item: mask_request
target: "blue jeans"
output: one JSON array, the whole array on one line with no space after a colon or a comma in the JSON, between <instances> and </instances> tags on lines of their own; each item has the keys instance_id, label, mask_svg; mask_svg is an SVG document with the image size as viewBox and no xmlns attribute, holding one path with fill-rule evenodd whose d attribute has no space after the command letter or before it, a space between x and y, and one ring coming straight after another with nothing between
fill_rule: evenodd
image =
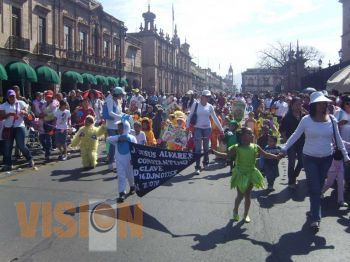
<instances>
[{"instance_id":1,"label":"blue jeans","mask_svg":"<svg viewBox=\"0 0 350 262\"><path fill-rule=\"evenodd\" d=\"M321 220L321 199L322 189L329 169L331 165L333 159L333 155L326 157L320 158L316 157L312 157L304 154L303 157L303 162L306 175L309 194L310 200L310 206L311 218L313 222Z\"/></svg>"},{"instance_id":2,"label":"blue jeans","mask_svg":"<svg viewBox=\"0 0 350 262\"><path fill-rule=\"evenodd\" d=\"M39 137L40 142L43 147L43 148L45 151L45 157L49 157L51 152L52 146L52 136L51 136L48 134L40 134Z\"/></svg>"},{"instance_id":3,"label":"blue jeans","mask_svg":"<svg viewBox=\"0 0 350 262\"><path fill-rule=\"evenodd\" d=\"M348 190L350 187L350 167L349 165L345 165L344 163L344 173L345 185Z\"/></svg>"},{"instance_id":4,"label":"blue jeans","mask_svg":"<svg viewBox=\"0 0 350 262\"><path fill-rule=\"evenodd\" d=\"M202 151L202 141L203 143L203 147L204 155L203 164L206 165L209 163L209 141L211 133L211 128L202 129L200 128L195 128L194 133L195 148L196 158L196 169L200 169L200 154Z\"/></svg>"},{"instance_id":5,"label":"blue jeans","mask_svg":"<svg viewBox=\"0 0 350 262\"><path fill-rule=\"evenodd\" d=\"M290 185L295 184L296 180L297 176L298 177L303 166L303 162L302 146L294 145L288 150L288 184ZM298 162L296 166L295 165L296 159Z\"/></svg>"},{"instance_id":6,"label":"blue jeans","mask_svg":"<svg viewBox=\"0 0 350 262\"><path fill-rule=\"evenodd\" d=\"M13 138L8 140L4 140L4 165L8 166L12 166L12 156L13 144L16 140L16 144L28 162L32 160L32 156L30 152L25 143L25 128L23 127L16 127L18 128L14 128L14 133Z\"/></svg>"},{"instance_id":7,"label":"blue jeans","mask_svg":"<svg viewBox=\"0 0 350 262\"><path fill-rule=\"evenodd\" d=\"M115 162L115 146L111 144L109 145L108 160L108 164L113 164L111 163ZM113 136L117 135L117 130L115 129L107 129L108 136Z\"/></svg>"}]
</instances>

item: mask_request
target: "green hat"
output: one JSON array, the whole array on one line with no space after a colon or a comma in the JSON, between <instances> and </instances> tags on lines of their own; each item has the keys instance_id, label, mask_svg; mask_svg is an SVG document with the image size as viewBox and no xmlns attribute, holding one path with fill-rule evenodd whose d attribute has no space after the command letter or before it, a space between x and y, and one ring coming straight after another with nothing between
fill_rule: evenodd
<instances>
[{"instance_id":1,"label":"green hat","mask_svg":"<svg viewBox=\"0 0 350 262\"><path fill-rule=\"evenodd\" d=\"M238 126L238 125L237 121L233 120L230 120L229 123L230 125L234 125Z\"/></svg>"}]
</instances>

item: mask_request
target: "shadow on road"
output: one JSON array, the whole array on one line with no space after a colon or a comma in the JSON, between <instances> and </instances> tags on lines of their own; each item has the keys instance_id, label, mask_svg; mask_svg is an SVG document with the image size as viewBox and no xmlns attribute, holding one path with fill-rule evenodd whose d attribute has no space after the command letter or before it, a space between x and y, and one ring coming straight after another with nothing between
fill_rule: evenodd
<instances>
[{"instance_id":1,"label":"shadow on road","mask_svg":"<svg viewBox=\"0 0 350 262\"><path fill-rule=\"evenodd\" d=\"M307 255L312 252L317 250L326 249L332 249L336 248L332 245L327 245L325 238L320 236L315 235L310 232L309 223L311 222L306 221L301 230L297 232L292 232L282 235L279 240L276 244L272 244L267 242L249 239L254 245L258 245L264 248L264 249L271 254L266 258L266 262L291 262L293 261L292 257L294 256Z\"/></svg>"},{"instance_id":2,"label":"shadow on road","mask_svg":"<svg viewBox=\"0 0 350 262\"><path fill-rule=\"evenodd\" d=\"M164 233L168 234L173 237L178 237L179 235L174 234L164 225L158 220L143 210L137 205L126 205L128 206L117 207L116 212L116 216L113 216L113 218L117 218L118 220L133 224L151 229ZM66 210L64 213L67 215L73 216L79 213L89 212L90 213L92 212L89 205L85 205L83 206L79 206L72 209ZM142 220L135 219L135 213L142 214Z\"/></svg>"},{"instance_id":3,"label":"shadow on road","mask_svg":"<svg viewBox=\"0 0 350 262\"><path fill-rule=\"evenodd\" d=\"M234 223L231 219L225 226L219 229L216 229L210 232L207 235L193 234L180 235L176 237L194 237L193 240L199 242L192 246L193 250L206 251L216 248L218 244L224 244L236 240L248 240L248 234L245 234L246 229L242 227L243 221L240 222L233 226Z\"/></svg>"},{"instance_id":4,"label":"shadow on road","mask_svg":"<svg viewBox=\"0 0 350 262\"><path fill-rule=\"evenodd\" d=\"M117 179L117 177L116 176L112 177L101 178L93 179L94 178L89 179L85 179L83 178L91 177L95 175L104 175L110 173L111 171L107 169L105 170L101 170L97 171L93 169L91 170L87 170L83 168L75 168L77 169L67 170L54 170L51 172L51 176L55 177L60 176L66 176L61 178L53 179L53 181L63 182L76 181L96 181L98 180L109 181Z\"/></svg>"},{"instance_id":5,"label":"shadow on road","mask_svg":"<svg viewBox=\"0 0 350 262\"><path fill-rule=\"evenodd\" d=\"M253 191L252 194L252 199L256 198L259 203L261 208L264 208L269 209L278 204L283 204L291 200L298 202L304 202L307 195L307 193L306 180L300 180L298 186L296 190L292 190L286 187L282 191L275 193L271 193L267 190Z\"/></svg>"}]
</instances>

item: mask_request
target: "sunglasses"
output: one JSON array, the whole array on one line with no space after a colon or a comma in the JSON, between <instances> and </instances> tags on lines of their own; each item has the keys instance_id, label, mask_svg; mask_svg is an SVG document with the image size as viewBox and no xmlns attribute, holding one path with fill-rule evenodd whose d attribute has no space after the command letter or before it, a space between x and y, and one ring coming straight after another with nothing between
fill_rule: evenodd
<instances>
[{"instance_id":1,"label":"sunglasses","mask_svg":"<svg viewBox=\"0 0 350 262\"><path fill-rule=\"evenodd\" d=\"M350 105L350 101L346 101L348 102L344 102L344 105Z\"/></svg>"}]
</instances>

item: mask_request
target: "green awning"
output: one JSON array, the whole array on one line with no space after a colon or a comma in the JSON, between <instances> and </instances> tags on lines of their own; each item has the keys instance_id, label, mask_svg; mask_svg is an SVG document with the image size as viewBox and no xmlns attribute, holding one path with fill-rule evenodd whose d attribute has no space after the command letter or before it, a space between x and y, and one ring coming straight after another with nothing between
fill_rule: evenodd
<instances>
[{"instance_id":1,"label":"green awning","mask_svg":"<svg viewBox=\"0 0 350 262\"><path fill-rule=\"evenodd\" d=\"M37 76L35 70L29 65L25 63L21 62L12 62L6 65L7 76L8 74L8 79L14 81L23 80L27 80L33 82L37 82Z\"/></svg>"},{"instance_id":2,"label":"green awning","mask_svg":"<svg viewBox=\"0 0 350 262\"><path fill-rule=\"evenodd\" d=\"M84 85L85 84L90 84L97 85L97 81L95 77L95 76L92 75L87 73L83 73L82 76Z\"/></svg>"},{"instance_id":3,"label":"green awning","mask_svg":"<svg viewBox=\"0 0 350 262\"><path fill-rule=\"evenodd\" d=\"M74 71L67 71L63 73L62 78L62 82L65 83L75 84L80 83L82 84L83 83L83 79L81 75L78 73Z\"/></svg>"},{"instance_id":4,"label":"green awning","mask_svg":"<svg viewBox=\"0 0 350 262\"><path fill-rule=\"evenodd\" d=\"M47 66L40 66L36 68L36 71L38 79L39 82L51 84L60 84L60 80L59 76L56 72L56 71L51 68Z\"/></svg>"},{"instance_id":5,"label":"green awning","mask_svg":"<svg viewBox=\"0 0 350 262\"><path fill-rule=\"evenodd\" d=\"M118 86L118 82L119 82L117 78L111 77L107 77L108 83L111 87L112 86L117 87Z\"/></svg>"},{"instance_id":6,"label":"green awning","mask_svg":"<svg viewBox=\"0 0 350 262\"><path fill-rule=\"evenodd\" d=\"M101 75L96 75L95 77L97 81L97 84L101 86L106 86L110 83L108 83L108 79L105 77Z\"/></svg>"},{"instance_id":7,"label":"green awning","mask_svg":"<svg viewBox=\"0 0 350 262\"><path fill-rule=\"evenodd\" d=\"M128 85L128 83L126 79L119 79L119 86L122 87L127 87Z\"/></svg>"},{"instance_id":8,"label":"green awning","mask_svg":"<svg viewBox=\"0 0 350 262\"><path fill-rule=\"evenodd\" d=\"M8 80L8 76L6 71L4 67L2 67L4 66L0 64L0 80Z\"/></svg>"}]
</instances>

